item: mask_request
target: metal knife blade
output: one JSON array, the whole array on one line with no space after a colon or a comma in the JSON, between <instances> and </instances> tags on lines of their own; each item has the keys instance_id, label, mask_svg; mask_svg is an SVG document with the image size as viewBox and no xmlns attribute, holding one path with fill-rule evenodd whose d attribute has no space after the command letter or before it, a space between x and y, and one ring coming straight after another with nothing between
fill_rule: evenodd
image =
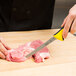
<instances>
[{"instance_id":1,"label":"metal knife blade","mask_svg":"<svg viewBox=\"0 0 76 76\"><path fill-rule=\"evenodd\" d=\"M36 49L26 56L26 58L30 57L31 56L42 49L43 48L55 40L57 39L53 37L51 38L43 44Z\"/></svg>"}]
</instances>

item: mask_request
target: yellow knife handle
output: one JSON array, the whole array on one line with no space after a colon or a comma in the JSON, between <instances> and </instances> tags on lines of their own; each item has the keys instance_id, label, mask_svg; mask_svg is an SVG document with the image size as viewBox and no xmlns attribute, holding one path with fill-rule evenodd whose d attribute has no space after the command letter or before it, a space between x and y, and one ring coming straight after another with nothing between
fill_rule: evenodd
<instances>
[{"instance_id":1,"label":"yellow knife handle","mask_svg":"<svg viewBox=\"0 0 76 76\"><path fill-rule=\"evenodd\" d=\"M64 27L61 27L61 28L58 32L53 35L56 39L63 41L64 41L64 39L62 35ZM71 29L71 28L70 26L69 33Z\"/></svg>"},{"instance_id":2,"label":"yellow knife handle","mask_svg":"<svg viewBox=\"0 0 76 76\"><path fill-rule=\"evenodd\" d=\"M59 40L64 41L64 39L62 35L63 29L65 27L62 27L58 32L53 35L55 38Z\"/></svg>"}]
</instances>

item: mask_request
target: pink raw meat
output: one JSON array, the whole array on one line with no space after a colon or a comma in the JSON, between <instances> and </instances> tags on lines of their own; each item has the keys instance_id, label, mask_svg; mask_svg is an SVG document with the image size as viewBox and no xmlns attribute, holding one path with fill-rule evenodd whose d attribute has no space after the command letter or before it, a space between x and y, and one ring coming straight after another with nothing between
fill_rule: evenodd
<instances>
[{"instance_id":1,"label":"pink raw meat","mask_svg":"<svg viewBox=\"0 0 76 76\"><path fill-rule=\"evenodd\" d=\"M35 54L33 55L35 60L35 62L40 63L38 62L43 62L45 60L43 59L49 58L50 54L49 55L49 51L47 47L45 47L39 51ZM39 40L36 40L32 42L30 46L35 49L41 45L43 44L43 42Z\"/></svg>"},{"instance_id":2,"label":"pink raw meat","mask_svg":"<svg viewBox=\"0 0 76 76\"><path fill-rule=\"evenodd\" d=\"M6 55L6 60L16 62L22 62L26 60L27 58L25 56L34 50L42 44L43 44L43 42L39 40L34 40L36 41L25 43L27 44L22 45L19 47L18 48L9 50L7 56ZM43 59L49 58L50 54L49 55L49 51L47 47L45 47L38 52L32 56L28 58L34 57L33 58L35 59L35 62L40 63L38 62L43 62L45 60Z\"/></svg>"}]
</instances>

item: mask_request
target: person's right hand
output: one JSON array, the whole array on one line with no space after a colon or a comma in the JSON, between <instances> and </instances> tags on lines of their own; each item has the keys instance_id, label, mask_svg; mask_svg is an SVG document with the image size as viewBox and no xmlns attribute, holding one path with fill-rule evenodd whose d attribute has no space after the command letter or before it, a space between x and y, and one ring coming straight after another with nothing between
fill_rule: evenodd
<instances>
[{"instance_id":1,"label":"person's right hand","mask_svg":"<svg viewBox=\"0 0 76 76\"><path fill-rule=\"evenodd\" d=\"M3 38L0 38L0 58L1 58L5 59L7 54L7 51L11 49L6 43Z\"/></svg>"}]
</instances>

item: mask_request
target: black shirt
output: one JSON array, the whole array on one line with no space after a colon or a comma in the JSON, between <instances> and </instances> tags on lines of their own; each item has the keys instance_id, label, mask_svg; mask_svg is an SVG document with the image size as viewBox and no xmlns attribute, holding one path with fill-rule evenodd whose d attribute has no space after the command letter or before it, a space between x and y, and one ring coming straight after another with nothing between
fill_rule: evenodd
<instances>
[{"instance_id":1,"label":"black shirt","mask_svg":"<svg viewBox=\"0 0 76 76\"><path fill-rule=\"evenodd\" d=\"M31 30L42 29L46 29L51 28L53 14L54 4L55 1L53 0L0 0L0 31L9 31L24 30Z\"/></svg>"}]
</instances>

